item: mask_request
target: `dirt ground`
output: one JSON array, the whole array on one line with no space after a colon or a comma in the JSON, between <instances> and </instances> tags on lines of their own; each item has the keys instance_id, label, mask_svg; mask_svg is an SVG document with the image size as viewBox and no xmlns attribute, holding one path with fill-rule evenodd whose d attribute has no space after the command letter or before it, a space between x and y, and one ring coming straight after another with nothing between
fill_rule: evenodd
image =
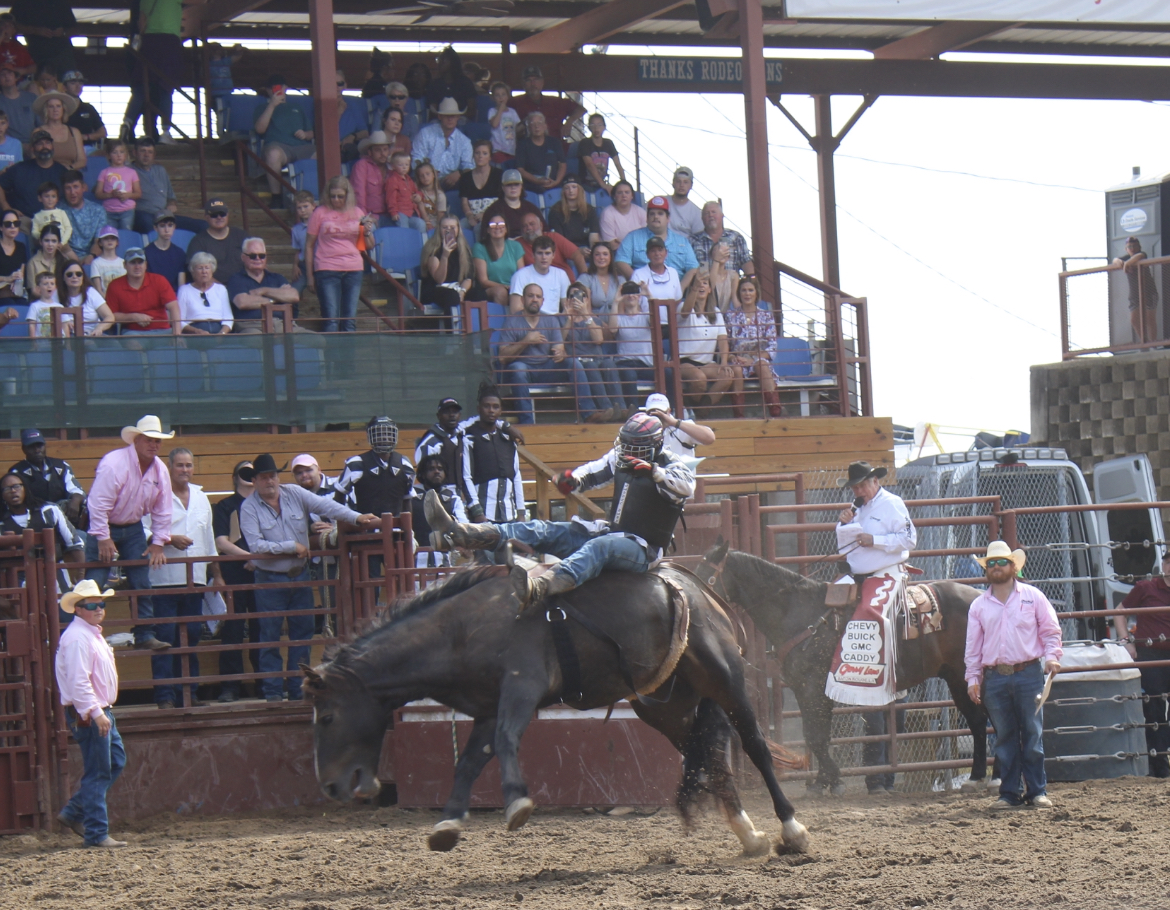
<instances>
[{"instance_id":1,"label":"dirt ground","mask_svg":"<svg viewBox=\"0 0 1170 910\"><path fill-rule=\"evenodd\" d=\"M614 908L808 910L863 907L886 908L1151 908L1170 908L1170 857L1167 850L1170 782L1128 778L1115 781L1051 785L1055 809L988 813L991 796L954 793L830 799L791 789L812 838L811 853L746 860L719 816L710 811L687 838L674 811L638 811L615 817L580 810L536 812L525 829L507 834L500 812L474 812L463 842L449 855L427 852L424 837L438 815L432 811L331 807L216 818L164 816L114 829L130 846L113 852L80 849L73 833L0 838L0 908L91 910L111 908L294 908L298 910L373 910L377 908ZM775 836L780 826L757 794L746 805L757 825Z\"/></svg>"}]
</instances>

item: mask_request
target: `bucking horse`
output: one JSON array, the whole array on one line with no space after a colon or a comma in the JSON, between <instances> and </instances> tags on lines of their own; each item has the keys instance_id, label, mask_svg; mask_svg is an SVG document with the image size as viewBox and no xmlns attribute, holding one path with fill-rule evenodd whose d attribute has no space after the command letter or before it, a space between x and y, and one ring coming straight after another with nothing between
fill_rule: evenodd
<instances>
[{"instance_id":1,"label":"bucking horse","mask_svg":"<svg viewBox=\"0 0 1170 910\"><path fill-rule=\"evenodd\" d=\"M609 706L626 697L639 717L667 737L683 756L683 776L676 797L684 825L689 828L702 791L714 794L747 855L764 855L771 849L767 835L757 830L742 807L727 757L732 729L766 784L782 828L776 851L807 851L808 834L776 780L769 744L759 729L746 689L744 665L731 620L702 582L684 570L665 566L652 574L606 573L567 594L517 615L516 588L505 565L463 570L411 597L397 601L372 628L340 646L317 668L303 667L306 694L312 703L316 773L325 794L340 801L376 795L380 752L391 713L408 702L429 697L475 720L456 765L451 794L427 841L432 850L452 850L460 839L474 781L493 756L500 762L507 829L514 830L525 824L534 809L516 756L522 735L538 708L562 702L579 710Z\"/></svg>"},{"instance_id":2,"label":"bucking horse","mask_svg":"<svg viewBox=\"0 0 1170 910\"><path fill-rule=\"evenodd\" d=\"M833 702L824 692L832 658L848 616L826 606L827 585L750 554L729 549L728 544L721 541L707 552L694 572L722 598L745 611L779 653L785 684L792 689L799 706L808 747L818 760L818 776L810 786L839 795L845 791L839 768L829 751ZM955 704L968 723L973 737L972 783L985 780L987 711L970 699L964 677L964 657L968 609L980 592L971 586L945 581L932 583L943 621L943 630L898 643L894 678L897 689L908 689L936 676L947 683Z\"/></svg>"}]
</instances>

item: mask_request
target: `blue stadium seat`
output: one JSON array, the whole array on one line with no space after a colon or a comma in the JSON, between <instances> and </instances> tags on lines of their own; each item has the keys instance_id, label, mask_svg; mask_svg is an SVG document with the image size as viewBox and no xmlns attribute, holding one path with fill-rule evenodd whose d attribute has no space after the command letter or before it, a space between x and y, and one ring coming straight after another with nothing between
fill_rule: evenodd
<instances>
[{"instance_id":1,"label":"blue stadium seat","mask_svg":"<svg viewBox=\"0 0 1170 910\"><path fill-rule=\"evenodd\" d=\"M447 212L462 217L462 201L460 196L458 190L447 190L445 193L447 201Z\"/></svg>"},{"instance_id":2,"label":"blue stadium seat","mask_svg":"<svg viewBox=\"0 0 1170 910\"><path fill-rule=\"evenodd\" d=\"M295 388L298 394L312 392L320 389L324 381L324 371L323 352L318 348L294 343ZM279 342L273 346L274 360L274 368L278 371L285 369L285 345ZM278 374L275 378L277 396L286 395L286 376Z\"/></svg>"},{"instance_id":3,"label":"blue stadium seat","mask_svg":"<svg viewBox=\"0 0 1170 910\"><path fill-rule=\"evenodd\" d=\"M495 331L503 328L505 320L509 314L509 309L506 305L501 305L489 300L487 301L488 319L489 328Z\"/></svg>"},{"instance_id":4,"label":"blue stadium seat","mask_svg":"<svg viewBox=\"0 0 1170 910\"><path fill-rule=\"evenodd\" d=\"M318 174L317 161L313 159L307 159L294 163L290 163L286 166L289 174L289 181L297 191L304 189L316 194L318 186Z\"/></svg>"},{"instance_id":5,"label":"blue stadium seat","mask_svg":"<svg viewBox=\"0 0 1170 910\"><path fill-rule=\"evenodd\" d=\"M0 309L12 308L18 312L18 318L12 320L0 330L0 337L27 337L27 325L25 319L29 305L14 305L9 302L12 298L8 300L0 300ZM5 378L12 374L0 374L0 378Z\"/></svg>"},{"instance_id":6,"label":"blue stadium seat","mask_svg":"<svg viewBox=\"0 0 1170 910\"><path fill-rule=\"evenodd\" d=\"M127 250L136 247L144 247L143 235L137 232L122 229L118 229L119 241L116 253L117 256L124 258Z\"/></svg>"},{"instance_id":7,"label":"blue stadium seat","mask_svg":"<svg viewBox=\"0 0 1170 910\"><path fill-rule=\"evenodd\" d=\"M0 349L0 384L9 379L16 381L16 394L21 395L25 393L25 369L22 355L14 351L7 351ZM15 322L8 327L0 335L7 334L7 329L12 327ZM23 320L19 326L22 331L24 330Z\"/></svg>"},{"instance_id":8,"label":"blue stadium seat","mask_svg":"<svg viewBox=\"0 0 1170 910\"><path fill-rule=\"evenodd\" d=\"M371 131L381 128L381 120L384 112L389 106L389 99L384 93L380 95L365 99L367 106L368 118L371 125Z\"/></svg>"},{"instance_id":9,"label":"blue stadium seat","mask_svg":"<svg viewBox=\"0 0 1170 910\"><path fill-rule=\"evenodd\" d=\"M423 242L421 233L410 228L388 227L375 230L375 259L380 266L396 278L414 286L416 295L420 272L420 264Z\"/></svg>"},{"instance_id":10,"label":"blue stadium seat","mask_svg":"<svg viewBox=\"0 0 1170 910\"><path fill-rule=\"evenodd\" d=\"M463 230L465 238L469 246L473 247L478 242L475 234L475 230L471 228L464 228Z\"/></svg>"},{"instance_id":11,"label":"blue stadium seat","mask_svg":"<svg viewBox=\"0 0 1170 910\"><path fill-rule=\"evenodd\" d=\"M86 362L88 377L88 391L91 396L118 398L144 395L146 391L146 368L142 352L121 349L88 351L86 355Z\"/></svg>"},{"instance_id":12,"label":"blue stadium seat","mask_svg":"<svg viewBox=\"0 0 1170 910\"><path fill-rule=\"evenodd\" d=\"M93 188L101 171L108 167L108 159L100 156L92 156L87 159L87 163L83 173L87 187L86 197L98 201L96 196L93 193Z\"/></svg>"},{"instance_id":13,"label":"blue stadium seat","mask_svg":"<svg viewBox=\"0 0 1170 910\"><path fill-rule=\"evenodd\" d=\"M148 375L152 394L177 395L181 398L205 392L207 388L206 366L202 352L177 347L155 347L146 352Z\"/></svg>"},{"instance_id":14,"label":"blue stadium seat","mask_svg":"<svg viewBox=\"0 0 1170 910\"><path fill-rule=\"evenodd\" d=\"M773 359L773 366L778 377L787 380L797 380L811 377L813 367L810 347L806 339L790 337L779 337L777 341L777 349Z\"/></svg>"},{"instance_id":15,"label":"blue stadium seat","mask_svg":"<svg viewBox=\"0 0 1170 910\"><path fill-rule=\"evenodd\" d=\"M490 124L479 122L466 122L458 128L473 143L479 140L491 140L491 129Z\"/></svg>"},{"instance_id":16,"label":"blue stadium seat","mask_svg":"<svg viewBox=\"0 0 1170 910\"><path fill-rule=\"evenodd\" d=\"M17 234L17 241L23 243L26 249L29 259L33 255L30 237L23 232Z\"/></svg>"},{"instance_id":17,"label":"blue stadium seat","mask_svg":"<svg viewBox=\"0 0 1170 910\"><path fill-rule=\"evenodd\" d=\"M568 147L566 154L566 174L571 174L580 176L580 161L578 157L579 142L572 142Z\"/></svg>"},{"instance_id":18,"label":"blue stadium seat","mask_svg":"<svg viewBox=\"0 0 1170 910\"><path fill-rule=\"evenodd\" d=\"M228 100L228 113L227 128L229 132L235 132L250 133L255 119L256 109L264 100L259 95L252 93L234 93Z\"/></svg>"},{"instance_id":19,"label":"blue stadium seat","mask_svg":"<svg viewBox=\"0 0 1170 910\"><path fill-rule=\"evenodd\" d=\"M27 392L32 397L53 398L56 377L53 371L52 353L46 350L27 351L25 355ZM68 354L62 359L63 373L66 378L65 393L67 399L76 399L76 383L73 378L76 374L76 358Z\"/></svg>"},{"instance_id":20,"label":"blue stadium seat","mask_svg":"<svg viewBox=\"0 0 1170 910\"><path fill-rule=\"evenodd\" d=\"M599 212L612 205L612 199L609 193L603 189L586 192L586 199L590 206L597 209Z\"/></svg>"},{"instance_id":21,"label":"blue stadium seat","mask_svg":"<svg viewBox=\"0 0 1170 910\"><path fill-rule=\"evenodd\" d=\"M223 392L246 395L250 397L262 395L264 387L263 362L258 350L254 348L233 347L212 348L207 351L207 358L209 369L210 391L218 393Z\"/></svg>"}]
</instances>

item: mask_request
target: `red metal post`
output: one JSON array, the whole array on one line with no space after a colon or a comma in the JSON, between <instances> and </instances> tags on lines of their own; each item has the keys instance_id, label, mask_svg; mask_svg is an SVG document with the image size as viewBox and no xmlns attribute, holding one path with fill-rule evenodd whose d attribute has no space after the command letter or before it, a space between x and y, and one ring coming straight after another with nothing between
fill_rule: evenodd
<instances>
[{"instance_id":1,"label":"red metal post","mask_svg":"<svg viewBox=\"0 0 1170 910\"><path fill-rule=\"evenodd\" d=\"M315 114L314 133L317 152L319 187L319 198L325 199L325 188L329 179L341 175L338 97L335 73L337 68L336 57L336 44L333 21L333 0L309 0L310 32L312 43L312 90Z\"/></svg>"},{"instance_id":2,"label":"red metal post","mask_svg":"<svg viewBox=\"0 0 1170 910\"><path fill-rule=\"evenodd\" d=\"M767 121L767 92L764 53L764 32L761 0L738 0L742 55L749 192L751 215L753 260L757 267L757 274L765 300L778 310L778 281L775 269L771 265L774 259Z\"/></svg>"}]
</instances>

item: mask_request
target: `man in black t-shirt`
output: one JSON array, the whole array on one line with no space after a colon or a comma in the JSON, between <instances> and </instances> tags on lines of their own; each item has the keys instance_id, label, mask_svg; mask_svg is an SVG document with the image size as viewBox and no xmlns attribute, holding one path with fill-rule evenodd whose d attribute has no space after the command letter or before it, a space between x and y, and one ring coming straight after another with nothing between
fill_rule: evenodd
<instances>
[{"instance_id":1,"label":"man in black t-shirt","mask_svg":"<svg viewBox=\"0 0 1170 910\"><path fill-rule=\"evenodd\" d=\"M67 122L68 127L79 129L87 154L91 154L100 147L107 137L106 128L96 108L87 102L80 100L81 94L84 88L84 76L80 70L72 70L65 73L62 79L66 92L78 98L79 106Z\"/></svg>"},{"instance_id":2,"label":"man in black t-shirt","mask_svg":"<svg viewBox=\"0 0 1170 910\"><path fill-rule=\"evenodd\" d=\"M566 172L564 153L560 143L548 136L547 124L544 114L534 111L524 119L528 136L517 141L516 164L524 180L526 190L537 193L560 186Z\"/></svg>"}]
</instances>

